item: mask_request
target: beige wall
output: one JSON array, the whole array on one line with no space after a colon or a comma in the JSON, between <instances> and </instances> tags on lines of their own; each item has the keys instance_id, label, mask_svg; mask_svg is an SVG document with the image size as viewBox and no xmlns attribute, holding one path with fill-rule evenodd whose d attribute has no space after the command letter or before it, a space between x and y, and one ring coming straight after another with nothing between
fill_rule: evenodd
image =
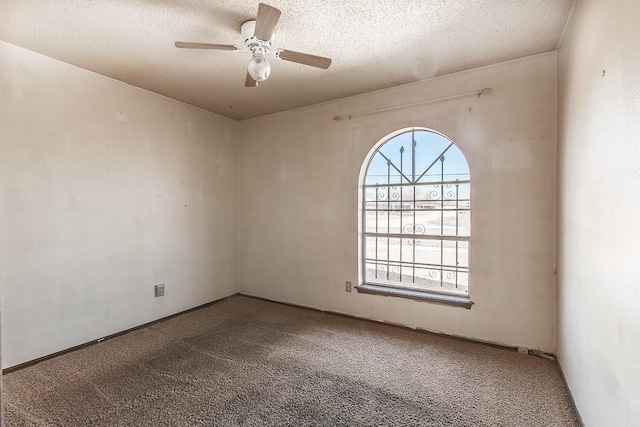
<instances>
[{"instance_id":1,"label":"beige wall","mask_svg":"<svg viewBox=\"0 0 640 427\"><path fill-rule=\"evenodd\" d=\"M8 367L193 307L237 292L237 122L16 47L0 42L0 243L2 278L3 364ZM166 284L166 296L153 298L153 285L162 282Z\"/></svg>"},{"instance_id":2,"label":"beige wall","mask_svg":"<svg viewBox=\"0 0 640 427\"><path fill-rule=\"evenodd\" d=\"M240 122L240 228L239 233L240 291L268 298L504 344L554 351L554 232L556 125L556 53L549 53L306 108ZM344 281L358 281L358 173L368 151L387 133L409 126L424 126L438 130L456 141L469 159L473 183L472 190L471 297L475 304L471 310L387 297L344 292ZM337 122L332 116L403 104L475 90L488 86L494 89L490 95L453 100Z\"/></svg>"},{"instance_id":3,"label":"beige wall","mask_svg":"<svg viewBox=\"0 0 640 427\"><path fill-rule=\"evenodd\" d=\"M586 426L637 426L640 419L640 141L640 4L637 0L578 1L559 51L558 250L558 358Z\"/></svg>"}]
</instances>

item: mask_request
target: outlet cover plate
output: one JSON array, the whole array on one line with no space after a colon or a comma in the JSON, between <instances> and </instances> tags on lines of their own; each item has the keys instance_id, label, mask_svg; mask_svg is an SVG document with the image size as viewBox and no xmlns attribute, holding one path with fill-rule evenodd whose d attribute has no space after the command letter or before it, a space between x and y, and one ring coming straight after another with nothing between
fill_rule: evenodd
<instances>
[{"instance_id":1,"label":"outlet cover plate","mask_svg":"<svg viewBox=\"0 0 640 427\"><path fill-rule=\"evenodd\" d=\"M351 292L352 287L352 283L350 281L346 281L345 284L345 292Z\"/></svg>"},{"instance_id":2,"label":"outlet cover plate","mask_svg":"<svg viewBox=\"0 0 640 427\"><path fill-rule=\"evenodd\" d=\"M154 297L159 297L164 296L165 292L165 287L164 283L162 283L154 286Z\"/></svg>"}]
</instances>

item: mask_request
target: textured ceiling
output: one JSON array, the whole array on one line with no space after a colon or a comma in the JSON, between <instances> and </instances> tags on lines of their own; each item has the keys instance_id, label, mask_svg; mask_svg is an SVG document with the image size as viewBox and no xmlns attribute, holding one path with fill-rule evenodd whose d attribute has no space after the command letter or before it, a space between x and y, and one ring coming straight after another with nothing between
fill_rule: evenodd
<instances>
[{"instance_id":1,"label":"textured ceiling","mask_svg":"<svg viewBox=\"0 0 640 427\"><path fill-rule=\"evenodd\" d=\"M257 88L244 88L246 67L251 55L246 51L177 50L172 43L177 40L210 43L241 44L240 23L256 17L258 1L231 0L3 0L0 4L0 39L8 42L235 119L243 119L356 94L556 49L574 0L266 0L283 12L276 30L275 46L333 58L333 63L328 71L273 59L271 77Z\"/></svg>"}]
</instances>

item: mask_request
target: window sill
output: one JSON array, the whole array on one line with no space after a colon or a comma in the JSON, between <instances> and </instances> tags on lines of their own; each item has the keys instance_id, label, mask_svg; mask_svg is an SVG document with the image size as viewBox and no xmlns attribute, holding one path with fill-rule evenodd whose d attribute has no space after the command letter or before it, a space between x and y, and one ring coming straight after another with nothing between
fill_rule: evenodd
<instances>
[{"instance_id":1,"label":"window sill","mask_svg":"<svg viewBox=\"0 0 640 427\"><path fill-rule=\"evenodd\" d=\"M396 297L441 304L470 309L473 303L468 297L442 294L433 292L407 289L403 289L380 285L368 284L365 283L356 287L356 290L360 293Z\"/></svg>"}]
</instances>

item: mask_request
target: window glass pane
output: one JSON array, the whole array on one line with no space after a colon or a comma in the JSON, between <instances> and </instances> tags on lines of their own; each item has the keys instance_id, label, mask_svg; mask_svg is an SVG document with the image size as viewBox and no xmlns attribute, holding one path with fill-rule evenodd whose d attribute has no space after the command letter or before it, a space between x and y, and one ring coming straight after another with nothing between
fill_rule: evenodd
<instances>
[{"instance_id":1,"label":"window glass pane","mask_svg":"<svg viewBox=\"0 0 640 427\"><path fill-rule=\"evenodd\" d=\"M432 209L434 210L423 210L415 212L415 234L437 235L441 235L441 214L440 210Z\"/></svg>"},{"instance_id":2,"label":"window glass pane","mask_svg":"<svg viewBox=\"0 0 640 427\"><path fill-rule=\"evenodd\" d=\"M468 253L469 251L469 242L467 241L462 241L458 242L458 257L457 259L458 263L458 267L468 269L469 265L468 263L469 259Z\"/></svg>"},{"instance_id":3,"label":"window glass pane","mask_svg":"<svg viewBox=\"0 0 640 427\"><path fill-rule=\"evenodd\" d=\"M470 237L470 210L464 211L458 211L458 236L463 236Z\"/></svg>"}]
</instances>

